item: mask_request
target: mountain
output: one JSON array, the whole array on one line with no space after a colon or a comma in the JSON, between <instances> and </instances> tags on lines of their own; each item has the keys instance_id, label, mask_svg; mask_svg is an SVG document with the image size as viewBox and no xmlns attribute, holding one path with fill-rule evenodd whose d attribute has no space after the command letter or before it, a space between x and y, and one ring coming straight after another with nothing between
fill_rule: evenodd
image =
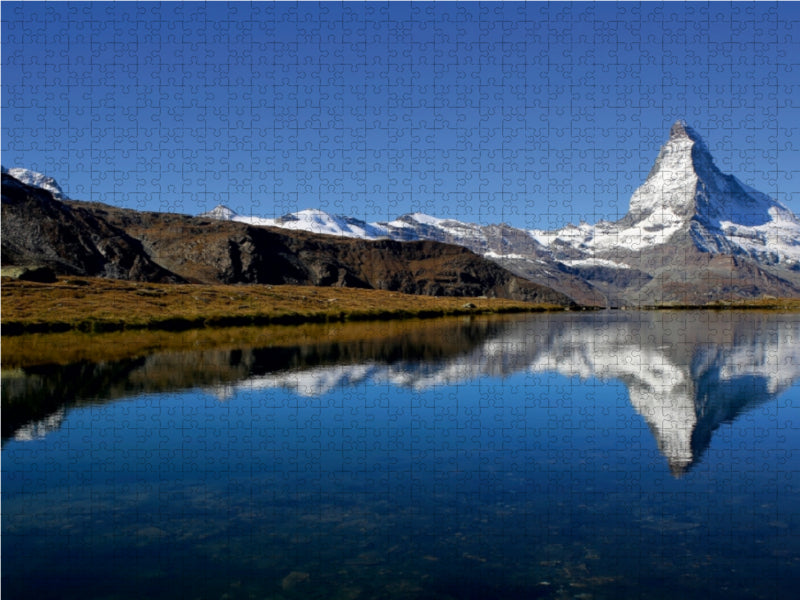
<instances>
[{"instance_id":1,"label":"mountain","mask_svg":"<svg viewBox=\"0 0 800 600\"><path fill-rule=\"evenodd\" d=\"M543 283L583 303L615 306L672 303L700 304L714 300L800 295L800 220L788 208L719 170L701 136L683 121L675 122L644 183L633 194L627 214L620 221L572 225L553 231L515 229L505 224L484 226L413 213L389 222L369 223L312 209L274 219L239 216L226 208L228 220L356 238L408 240L426 239L461 245L494 261L518 275Z\"/></svg>"},{"instance_id":2,"label":"mountain","mask_svg":"<svg viewBox=\"0 0 800 600\"><path fill-rule=\"evenodd\" d=\"M47 267L60 274L98 276L142 281L179 282L183 279L156 264L147 254L138 240L79 206L73 207L56 199L49 190L24 184L11 175L12 170L2 173L2 265Z\"/></svg>"},{"instance_id":3,"label":"mountain","mask_svg":"<svg viewBox=\"0 0 800 600\"><path fill-rule=\"evenodd\" d=\"M370 223L350 217L331 215L320 210L310 209L276 218L264 218L239 215L223 204L201 215L202 217L239 222L255 226L272 227L349 238L376 240L415 241L427 240L462 246L504 267L516 275L548 286L583 305L596 306L606 305L605 297L576 274L574 269L552 259L548 250L526 232L506 225L481 226L448 219L440 219L420 213L405 215L391 222Z\"/></svg>"},{"instance_id":4,"label":"mountain","mask_svg":"<svg viewBox=\"0 0 800 600\"><path fill-rule=\"evenodd\" d=\"M537 240L551 248L556 256L569 260L572 252L584 258L591 253L595 259L610 264L625 260L625 251L638 251L665 244L681 232L688 232L698 249L708 252L746 255L766 264L781 263L793 266L800 264L800 221L786 207L745 185L733 176L722 174L714 163L705 144L696 132L680 120L672 127L669 140L662 148L646 180L633 194L628 212L624 218L614 223L601 222L596 225L571 226L552 232L532 231Z\"/></svg>"},{"instance_id":5,"label":"mountain","mask_svg":"<svg viewBox=\"0 0 800 600\"><path fill-rule=\"evenodd\" d=\"M67 199L63 191L54 178L45 175L37 172L22 168L15 168L7 169L4 167L0 167L0 171L13 177L20 182L33 187L42 189L50 192L55 199L60 200Z\"/></svg>"},{"instance_id":6,"label":"mountain","mask_svg":"<svg viewBox=\"0 0 800 600\"><path fill-rule=\"evenodd\" d=\"M575 305L568 296L516 275L462 247L427 240L405 243L389 240L363 240L257 226L225 220L225 211L215 211L212 218L137 211L78 201L60 202L47 190L27 185L6 173L2 175L2 260L4 266L46 266L59 274L96 276L147 281L180 282L289 284L367 288L435 296L496 297L567 306Z\"/></svg>"},{"instance_id":7,"label":"mountain","mask_svg":"<svg viewBox=\"0 0 800 600\"><path fill-rule=\"evenodd\" d=\"M628 213L620 221L568 227L552 232L532 231L531 235L548 247L553 258L576 269L578 273L613 300L637 304L656 304L664 302L702 303L709 300L800 295L800 220L784 206L718 169L706 145L697 133L683 121L677 121L646 179L633 194ZM641 285L631 288L620 284L620 274L628 270L645 274Z\"/></svg>"}]
</instances>

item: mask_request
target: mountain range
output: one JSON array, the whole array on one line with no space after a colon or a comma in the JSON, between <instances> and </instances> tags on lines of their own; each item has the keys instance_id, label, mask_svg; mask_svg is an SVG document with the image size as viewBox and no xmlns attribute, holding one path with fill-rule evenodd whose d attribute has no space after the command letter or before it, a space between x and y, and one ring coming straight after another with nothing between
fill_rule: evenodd
<instances>
[{"instance_id":1,"label":"mountain range","mask_svg":"<svg viewBox=\"0 0 800 600\"><path fill-rule=\"evenodd\" d=\"M59 273L93 275L136 280L217 283L287 283L362 287L436 295L492 296L599 307L690 305L768 297L800 297L800 220L787 207L718 169L703 139L684 121L675 122L645 181L632 196L627 214L619 221L572 225L553 231L515 228L505 224L480 225L415 213L386 222L370 222L315 210L305 210L278 218L243 216L222 205L196 217L137 211L68 199L53 178L23 169L3 169L2 261L4 265L46 265Z\"/></svg>"},{"instance_id":2,"label":"mountain range","mask_svg":"<svg viewBox=\"0 0 800 600\"><path fill-rule=\"evenodd\" d=\"M464 246L520 276L547 285L583 303L613 306L672 303L701 304L713 300L730 300L768 296L800 296L800 220L785 206L718 169L702 137L683 121L675 122L644 183L633 194L627 214L619 221L572 225L553 231L517 229L504 224L480 225L415 213L402 216L393 221L368 223L351 217L331 215L320 210L305 210L277 218L243 216L220 204L202 217L361 239L432 240Z\"/></svg>"},{"instance_id":3,"label":"mountain range","mask_svg":"<svg viewBox=\"0 0 800 600\"><path fill-rule=\"evenodd\" d=\"M6 171L2 175L2 267L17 266L39 271L49 269L60 275L97 276L128 280L171 283L276 284L352 287L437 296L494 297L561 306L572 306L576 303L566 295L517 275L461 246L423 240L406 243L389 240L366 240L346 238L174 214L136 211L97 203L57 200L51 191L24 183ZM36 182L34 174L25 179Z\"/></svg>"}]
</instances>

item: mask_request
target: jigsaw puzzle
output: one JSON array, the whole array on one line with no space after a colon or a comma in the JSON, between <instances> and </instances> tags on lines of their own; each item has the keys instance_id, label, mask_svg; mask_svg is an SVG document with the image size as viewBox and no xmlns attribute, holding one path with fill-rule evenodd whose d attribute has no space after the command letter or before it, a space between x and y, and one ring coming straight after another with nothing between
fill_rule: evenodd
<instances>
[{"instance_id":1,"label":"jigsaw puzzle","mask_svg":"<svg viewBox=\"0 0 800 600\"><path fill-rule=\"evenodd\" d=\"M793 596L800 574L800 145L800 3L2 2L2 592L5 598L426 599L776 598Z\"/></svg>"}]
</instances>

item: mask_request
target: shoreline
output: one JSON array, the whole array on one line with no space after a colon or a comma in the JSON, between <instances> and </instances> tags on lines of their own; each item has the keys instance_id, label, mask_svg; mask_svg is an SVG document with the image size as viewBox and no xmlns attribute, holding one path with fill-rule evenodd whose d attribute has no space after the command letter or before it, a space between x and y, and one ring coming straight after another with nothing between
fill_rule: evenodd
<instances>
[{"instance_id":1,"label":"shoreline","mask_svg":"<svg viewBox=\"0 0 800 600\"><path fill-rule=\"evenodd\" d=\"M59 277L55 283L37 283L2 277L2 317L0 335L5 338L29 334L71 332L95 333L146 331L177 332L238 327L289 326L358 322L384 322L415 319L432 319L456 316L481 316L549 312L612 310L626 311L647 310L758 310L791 312L800 310L800 299L768 298L745 301L716 301L704 305L674 304L632 306L608 308L592 306L569 307L549 304L537 304L497 298L429 296L411 295L374 289L321 287L290 285L255 285L159 284L86 277Z\"/></svg>"}]
</instances>

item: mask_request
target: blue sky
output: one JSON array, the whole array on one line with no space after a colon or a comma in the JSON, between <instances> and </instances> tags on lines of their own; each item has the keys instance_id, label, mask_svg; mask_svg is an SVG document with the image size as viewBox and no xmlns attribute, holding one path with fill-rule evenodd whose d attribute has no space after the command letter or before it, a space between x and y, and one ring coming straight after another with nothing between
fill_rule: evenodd
<instances>
[{"instance_id":1,"label":"blue sky","mask_svg":"<svg viewBox=\"0 0 800 600\"><path fill-rule=\"evenodd\" d=\"M70 197L141 209L197 214L222 202L244 215L275 216L310 207L371 220L384 220L415 211L481 223L506 222L519 227L553 228L572 222L621 218L633 190L643 181L674 119L685 118L706 140L720 167L800 212L800 3L622 4L366 3L2 3L2 162L5 167L25 167L54 176Z\"/></svg>"}]
</instances>

